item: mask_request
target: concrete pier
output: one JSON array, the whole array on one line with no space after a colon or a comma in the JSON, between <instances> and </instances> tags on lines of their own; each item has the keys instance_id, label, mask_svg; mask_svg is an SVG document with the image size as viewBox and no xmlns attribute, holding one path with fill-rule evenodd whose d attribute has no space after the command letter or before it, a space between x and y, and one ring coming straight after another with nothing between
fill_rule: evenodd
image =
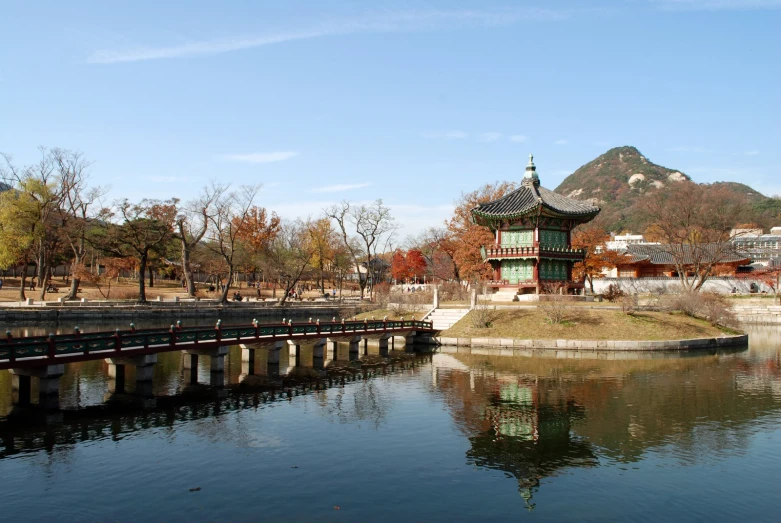
<instances>
[{"instance_id":1,"label":"concrete pier","mask_svg":"<svg viewBox=\"0 0 781 523\"><path fill-rule=\"evenodd\" d=\"M8 369L12 374L12 394L14 403L21 405L28 405L31 403L32 377L37 378L38 384L38 404L41 408L50 409L59 409L59 379L64 373L64 365L59 364L40 367L23 369L16 368Z\"/></svg>"},{"instance_id":2,"label":"concrete pier","mask_svg":"<svg viewBox=\"0 0 781 523\"><path fill-rule=\"evenodd\" d=\"M301 364L301 345L296 341L287 341L288 349L289 362L288 367L299 367Z\"/></svg>"},{"instance_id":3,"label":"concrete pier","mask_svg":"<svg viewBox=\"0 0 781 523\"><path fill-rule=\"evenodd\" d=\"M135 376L136 382L143 382L152 381L154 374L154 366L158 361L157 354L150 354L133 357L106 358L105 361L108 365L108 377L123 381L125 376L124 372L126 364L135 367Z\"/></svg>"},{"instance_id":4,"label":"concrete pier","mask_svg":"<svg viewBox=\"0 0 781 523\"><path fill-rule=\"evenodd\" d=\"M313 361L312 366L316 369L324 369L331 360L326 360L326 347L328 343L326 339L320 339L315 342L313 346Z\"/></svg>"}]
</instances>

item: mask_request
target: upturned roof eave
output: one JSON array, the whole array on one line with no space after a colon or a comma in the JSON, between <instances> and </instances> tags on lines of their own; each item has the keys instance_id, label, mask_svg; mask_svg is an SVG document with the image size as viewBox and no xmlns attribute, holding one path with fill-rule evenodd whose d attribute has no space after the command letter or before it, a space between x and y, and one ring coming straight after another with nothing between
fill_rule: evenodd
<instances>
[{"instance_id":1,"label":"upturned roof eave","mask_svg":"<svg viewBox=\"0 0 781 523\"><path fill-rule=\"evenodd\" d=\"M594 218L600 212L600 208L596 208L592 211L584 212L563 212L548 205L543 202L523 211L507 213L488 213L480 211L478 207L471 210L473 217L491 221L500 220L515 219L532 215L542 215L559 218L573 218L582 220L586 222Z\"/></svg>"}]
</instances>

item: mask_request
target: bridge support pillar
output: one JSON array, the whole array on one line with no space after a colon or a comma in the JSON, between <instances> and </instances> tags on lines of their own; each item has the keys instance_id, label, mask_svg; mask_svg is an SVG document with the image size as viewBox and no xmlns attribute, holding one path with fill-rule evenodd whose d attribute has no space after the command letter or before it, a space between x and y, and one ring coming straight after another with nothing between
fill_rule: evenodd
<instances>
[{"instance_id":1,"label":"bridge support pillar","mask_svg":"<svg viewBox=\"0 0 781 523\"><path fill-rule=\"evenodd\" d=\"M212 349L189 349L182 351L186 354L190 354L191 358L185 358L184 364L184 368L196 370L197 368L198 356L210 356L210 370L213 372L224 372L224 359L229 351L229 346L223 346Z\"/></svg>"},{"instance_id":2,"label":"bridge support pillar","mask_svg":"<svg viewBox=\"0 0 781 523\"><path fill-rule=\"evenodd\" d=\"M12 381L13 398L21 405L29 404L31 400L32 377L38 378L39 402L39 407L47 409L59 409L59 379L64 373L64 365L59 364L57 365L51 365L35 368L14 368L9 370L13 374Z\"/></svg>"},{"instance_id":3,"label":"bridge support pillar","mask_svg":"<svg viewBox=\"0 0 781 523\"><path fill-rule=\"evenodd\" d=\"M154 366L158 360L157 354L148 354L146 355L131 357L106 358L105 361L108 365L108 376L119 382L124 383L126 365L131 365L135 367L135 376L136 382L148 382L153 380L154 372Z\"/></svg>"},{"instance_id":4,"label":"bridge support pillar","mask_svg":"<svg viewBox=\"0 0 781 523\"><path fill-rule=\"evenodd\" d=\"M287 342L288 348L289 361L288 366L291 367L299 367L301 364L301 348L300 344L292 340Z\"/></svg>"},{"instance_id":5,"label":"bridge support pillar","mask_svg":"<svg viewBox=\"0 0 781 523\"><path fill-rule=\"evenodd\" d=\"M351 338L349 342L349 359L352 360L359 359L361 354L361 336L356 336Z\"/></svg>"},{"instance_id":6,"label":"bridge support pillar","mask_svg":"<svg viewBox=\"0 0 781 523\"><path fill-rule=\"evenodd\" d=\"M254 348L250 348L242 344L241 346L242 369L239 377L239 381L243 381L248 376L252 376L260 374L259 369L259 365L258 350Z\"/></svg>"},{"instance_id":7,"label":"bridge support pillar","mask_svg":"<svg viewBox=\"0 0 781 523\"><path fill-rule=\"evenodd\" d=\"M389 357L389 338L385 337L378 340L379 354L382 357Z\"/></svg>"},{"instance_id":8,"label":"bridge support pillar","mask_svg":"<svg viewBox=\"0 0 781 523\"><path fill-rule=\"evenodd\" d=\"M280 367L281 351L286 342L279 341L265 347L267 350L267 363L266 372L268 376L280 376Z\"/></svg>"},{"instance_id":9,"label":"bridge support pillar","mask_svg":"<svg viewBox=\"0 0 781 523\"><path fill-rule=\"evenodd\" d=\"M325 357L327 343L327 339L319 339L313 346L313 368L318 369L324 369L327 365L327 361Z\"/></svg>"},{"instance_id":10,"label":"bridge support pillar","mask_svg":"<svg viewBox=\"0 0 781 523\"><path fill-rule=\"evenodd\" d=\"M333 361L337 359L338 351L338 341L330 339L326 339L326 350L325 359Z\"/></svg>"}]
</instances>

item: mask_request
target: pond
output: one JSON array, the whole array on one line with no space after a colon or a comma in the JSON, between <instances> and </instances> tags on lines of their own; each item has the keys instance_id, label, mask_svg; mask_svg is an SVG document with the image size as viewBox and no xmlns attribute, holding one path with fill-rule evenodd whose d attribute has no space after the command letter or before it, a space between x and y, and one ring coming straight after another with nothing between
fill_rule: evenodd
<instances>
[{"instance_id":1,"label":"pond","mask_svg":"<svg viewBox=\"0 0 781 523\"><path fill-rule=\"evenodd\" d=\"M161 354L153 380L157 404L145 407L106 405L108 381L105 362L70 364L61 380L62 419L56 422L13 416L9 372L0 371L0 476L5 484L0 495L3 519L87 521L207 521L221 519L235 521L468 521L532 519L538 521L694 521L775 520L778 515L778 487L781 471L781 346L778 329L751 328L749 350L707 356L619 360L512 357L484 354L429 354L370 376L287 393L248 392L236 386L244 373L238 347L227 356L224 391L202 386L193 391L178 353ZM198 370L200 382L208 383L208 362Z\"/></svg>"}]
</instances>

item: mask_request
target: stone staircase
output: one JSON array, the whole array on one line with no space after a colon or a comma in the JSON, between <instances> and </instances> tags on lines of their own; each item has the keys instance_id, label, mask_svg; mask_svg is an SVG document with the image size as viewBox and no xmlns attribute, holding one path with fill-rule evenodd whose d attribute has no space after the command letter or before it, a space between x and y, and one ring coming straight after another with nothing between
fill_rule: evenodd
<instances>
[{"instance_id":1,"label":"stone staircase","mask_svg":"<svg viewBox=\"0 0 781 523\"><path fill-rule=\"evenodd\" d=\"M424 321L429 321L433 322L433 328L437 330L445 330L449 328L465 316L469 312L469 308L460 309L440 308L434 310L424 318Z\"/></svg>"}]
</instances>

